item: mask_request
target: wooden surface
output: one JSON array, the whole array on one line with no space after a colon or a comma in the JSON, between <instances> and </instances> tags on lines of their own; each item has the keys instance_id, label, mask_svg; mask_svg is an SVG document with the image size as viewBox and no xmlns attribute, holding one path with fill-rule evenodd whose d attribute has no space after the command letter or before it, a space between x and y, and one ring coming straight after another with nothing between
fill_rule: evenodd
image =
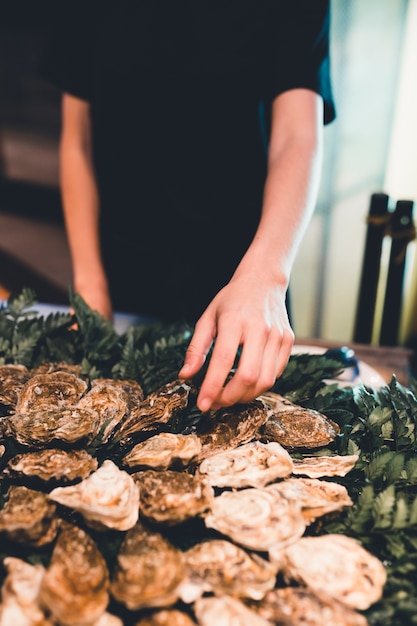
<instances>
[{"instance_id":1,"label":"wooden surface","mask_svg":"<svg viewBox=\"0 0 417 626\"><path fill-rule=\"evenodd\" d=\"M399 382L404 385L408 385L410 380L410 362L414 351L401 347L393 347L375 346L367 344L362 344L337 342L320 339L303 338L297 338L295 343L301 345L307 345L318 346L328 348L335 348L347 345L355 351L355 356L374 369L382 376L387 383L391 380L393 374L395 374Z\"/></svg>"}]
</instances>

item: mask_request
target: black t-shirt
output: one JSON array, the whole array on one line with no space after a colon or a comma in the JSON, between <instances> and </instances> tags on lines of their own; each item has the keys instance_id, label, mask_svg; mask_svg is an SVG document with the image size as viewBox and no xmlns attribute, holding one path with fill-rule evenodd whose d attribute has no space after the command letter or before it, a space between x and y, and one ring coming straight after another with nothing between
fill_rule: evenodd
<instances>
[{"instance_id":1,"label":"black t-shirt","mask_svg":"<svg viewBox=\"0 0 417 626\"><path fill-rule=\"evenodd\" d=\"M327 0L149 0L88 1L68 3L68 14L57 24L42 61L42 73L60 89L91 102L94 158L100 196L100 215L103 252L115 307L170 318L196 319L218 290L228 281L252 239L259 220L266 169L269 114L273 98L290 88L308 88L322 95L324 102L324 124L334 119L329 63L329 4Z\"/></svg>"}]
</instances>

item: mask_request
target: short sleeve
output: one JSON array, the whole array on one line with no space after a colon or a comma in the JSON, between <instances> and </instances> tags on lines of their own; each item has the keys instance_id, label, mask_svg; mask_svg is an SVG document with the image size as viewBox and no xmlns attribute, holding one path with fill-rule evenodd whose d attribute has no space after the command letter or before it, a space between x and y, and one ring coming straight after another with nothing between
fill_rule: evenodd
<instances>
[{"instance_id":1,"label":"short sleeve","mask_svg":"<svg viewBox=\"0 0 417 626\"><path fill-rule=\"evenodd\" d=\"M69 93L84 100L91 101L93 92L93 80L95 45L95 4L93 0L72 0L71 2L57 3L58 7L53 17L50 21L51 25L40 60L38 70L39 75L63 92Z\"/></svg>"},{"instance_id":2,"label":"short sleeve","mask_svg":"<svg viewBox=\"0 0 417 626\"><path fill-rule=\"evenodd\" d=\"M310 89L322 96L324 103L324 124L330 123L335 117L335 109L331 81L329 41L330 21L330 9L329 0L292 0L286 4L286 14L283 19L277 19L272 29L268 52L269 59L267 85L268 95L272 98L287 90L298 88Z\"/></svg>"}]
</instances>

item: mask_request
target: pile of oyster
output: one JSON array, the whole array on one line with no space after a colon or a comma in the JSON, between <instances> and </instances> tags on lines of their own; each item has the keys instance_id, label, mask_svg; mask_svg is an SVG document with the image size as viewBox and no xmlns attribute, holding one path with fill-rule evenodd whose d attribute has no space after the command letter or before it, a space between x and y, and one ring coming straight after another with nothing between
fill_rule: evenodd
<instances>
[{"instance_id":1,"label":"pile of oyster","mask_svg":"<svg viewBox=\"0 0 417 626\"><path fill-rule=\"evenodd\" d=\"M54 626L249 625L366 626L362 612L381 597L387 574L381 562L348 536L313 532L317 518L336 514L353 504L345 487L336 480L354 468L357 456L313 455L310 451L330 444L340 432L337 425L318 412L300 407L275 394L266 394L253 402L203 414L195 408L196 388L178 379L145 396L135 380L86 379L78 366L48 363L32 371L20 365L0 365L0 437L2 502L0 528L2 567L0 626Z\"/></svg>"}]
</instances>

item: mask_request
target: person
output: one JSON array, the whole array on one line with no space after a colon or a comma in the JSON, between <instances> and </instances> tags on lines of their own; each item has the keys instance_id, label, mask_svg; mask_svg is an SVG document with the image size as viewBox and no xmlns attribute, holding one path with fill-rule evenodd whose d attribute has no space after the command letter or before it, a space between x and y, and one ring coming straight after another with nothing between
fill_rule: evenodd
<instances>
[{"instance_id":1,"label":"person","mask_svg":"<svg viewBox=\"0 0 417 626\"><path fill-rule=\"evenodd\" d=\"M66 229L72 258L74 288L90 306L111 319L114 310L139 312L162 320L184 320L196 325L179 377L190 378L199 371L212 347L211 357L197 401L203 411L250 400L271 387L288 362L294 338L285 303L292 263L317 197L322 155L322 127L335 118L329 63L329 0L121 0L117 2L73 1L62 16L63 7L41 62L41 73L62 91L62 129L60 145L60 176ZM239 353L239 362L233 376L229 374Z\"/></svg>"}]
</instances>

